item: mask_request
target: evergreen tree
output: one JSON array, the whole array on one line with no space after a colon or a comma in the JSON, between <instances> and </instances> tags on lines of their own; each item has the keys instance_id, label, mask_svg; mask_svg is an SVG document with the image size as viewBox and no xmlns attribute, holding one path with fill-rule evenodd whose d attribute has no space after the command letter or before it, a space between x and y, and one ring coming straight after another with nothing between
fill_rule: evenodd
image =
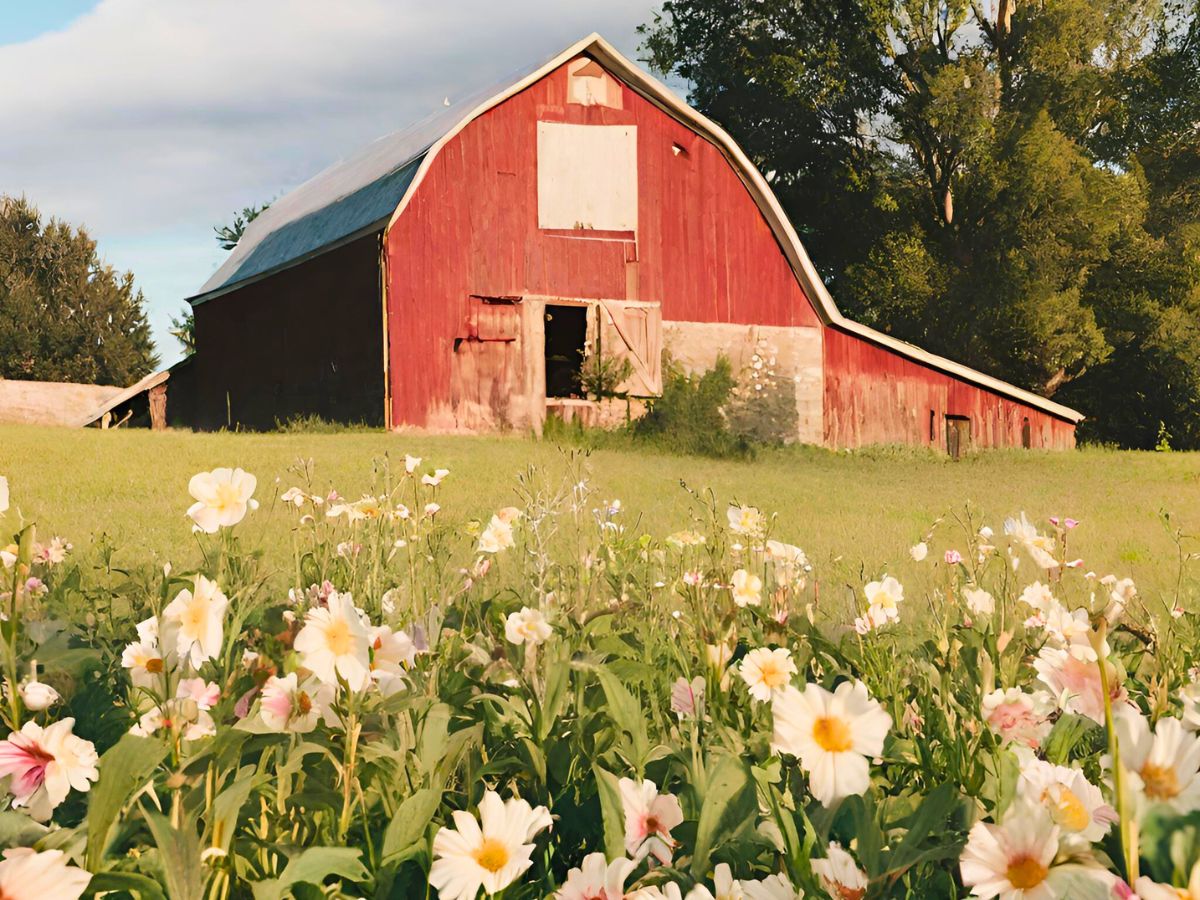
<instances>
[{"instance_id":1,"label":"evergreen tree","mask_svg":"<svg viewBox=\"0 0 1200 900\"><path fill-rule=\"evenodd\" d=\"M119 274L99 259L94 241L85 233L53 218L44 224L38 211L25 200L0 196L0 378L76 382L125 386L152 372L158 364L140 290L135 289L132 273Z\"/></svg>"}]
</instances>

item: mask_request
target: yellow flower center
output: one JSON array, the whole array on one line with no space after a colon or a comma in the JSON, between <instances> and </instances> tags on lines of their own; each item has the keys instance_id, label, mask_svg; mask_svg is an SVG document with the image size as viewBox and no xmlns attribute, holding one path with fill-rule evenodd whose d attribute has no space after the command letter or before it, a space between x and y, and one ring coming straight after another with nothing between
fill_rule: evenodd
<instances>
[{"instance_id":1,"label":"yellow flower center","mask_svg":"<svg viewBox=\"0 0 1200 900\"><path fill-rule=\"evenodd\" d=\"M1048 790L1043 794L1043 800L1048 801L1052 819L1060 826L1071 832L1080 832L1086 829L1090 823L1091 818L1084 804L1076 794L1067 788L1059 786L1056 797L1052 791Z\"/></svg>"},{"instance_id":2,"label":"yellow flower center","mask_svg":"<svg viewBox=\"0 0 1200 900\"><path fill-rule=\"evenodd\" d=\"M336 656L346 655L351 652L353 644L348 623L343 619L334 619L325 630L325 638L328 649Z\"/></svg>"},{"instance_id":3,"label":"yellow flower center","mask_svg":"<svg viewBox=\"0 0 1200 900\"><path fill-rule=\"evenodd\" d=\"M1023 890L1034 888L1044 881L1048 873L1048 868L1037 859L1031 856L1021 856L1012 861L1008 866L1006 874L1008 880L1014 889Z\"/></svg>"},{"instance_id":4,"label":"yellow flower center","mask_svg":"<svg viewBox=\"0 0 1200 900\"><path fill-rule=\"evenodd\" d=\"M1140 774L1144 784L1144 789L1147 796L1156 800L1168 800L1178 795L1182 791L1174 767L1160 765L1148 762L1143 767Z\"/></svg>"},{"instance_id":5,"label":"yellow flower center","mask_svg":"<svg viewBox=\"0 0 1200 900\"><path fill-rule=\"evenodd\" d=\"M842 718L831 716L817 718L813 727L813 738L822 749L828 752L838 753L849 751L853 745L850 729L847 723Z\"/></svg>"},{"instance_id":6,"label":"yellow flower center","mask_svg":"<svg viewBox=\"0 0 1200 900\"><path fill-rule=\"evenodd\" d=\"M195 635L201 630L206 618L206 604L194 599L184 610L181 616L181 624L186 634Z\"/></svg>"},{"instance_id":7,"label":"yellow flower center","mask_svg":"<svg viewBox=\"0 0 1200 900\"><path fill-rule=\"evenodd\" d=\"M760 678L762 683L766 686L773 689L786 685L788 680L788 676L786 672L776 659L772 657L763 663L760 668Z\"/></svg>"},{"instance_id":8,"label":"yellow flower center","mask_svg":"<svg viewBox=\"0 0 1200 900\"><path fill-rule=\"evenodd\" d=\"M215 508L223 510L241 502L237 491L231 483L219 483L216 489Z\"/></svg>"},{"instance_id":9,"label":"yellow flower center","mask_svg":"<svg viewBox=\"0 0 1200 900\"><path fill-rule=\"evenodd\" d=\"M509 853L507 847L502 842L489 838L484 840L480 846L472 855L477 864L491 873L497 873L509 863Z\"/></svg>"}]
</instances>

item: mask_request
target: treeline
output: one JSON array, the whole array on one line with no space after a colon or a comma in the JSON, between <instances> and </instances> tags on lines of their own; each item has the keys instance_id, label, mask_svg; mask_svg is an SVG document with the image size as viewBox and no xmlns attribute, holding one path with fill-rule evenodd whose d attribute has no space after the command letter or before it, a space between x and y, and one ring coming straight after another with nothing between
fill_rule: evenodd
<instances>
[{"instance_id":1,"label":"treeline","mask_svg":"<svg viewBox=\"0 0 1200 900\"><path fill-rule=\"evenodd\" d=\"M1134 447L1200 447L1200 0L1083 0L920 2L916 0L668 0L642 34L650 63L688 83L691 102L729 130L771 181L842 309L861 321L1081 409L1088 415L1083 437Z\"/></svg>"}]
</instances>

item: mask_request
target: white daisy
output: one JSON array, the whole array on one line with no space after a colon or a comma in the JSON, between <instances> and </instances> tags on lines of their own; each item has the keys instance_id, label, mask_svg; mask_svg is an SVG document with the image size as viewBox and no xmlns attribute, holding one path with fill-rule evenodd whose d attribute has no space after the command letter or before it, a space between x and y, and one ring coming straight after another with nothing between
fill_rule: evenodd
<instances>
[{"instance_id":1,"label":"white daisy","mask_svg":"<svg viewBox=\"0 0 1200 900\"><path fill-rule=\"evenodd\" d=\"M750 573L744 569L738 569L733 574L731 580L731 591L734 602L740 609L749 606L761 606L762 579L758 576Z\"/></svg>"},{"instance_id":2,"label":"white daisy","mask_svg":"<svg viewBox=\"0 0 1200 900\"><path fill-rule=\"evenodd\" d=\"M339 676L352 691L364 690L371 683L368 632L350 594L333 592L328 596L326 608L313 608L306 614L304 626L297 635L293 645L295 650L301 654L302 664L324 684L337 685Z\"/></svg>"},{"instance_id":3,"label":"white daisy","mask_svg":"<svg viewBox=\"0 0 1200 900\"><path fill-rule=\"evenodd\" d=\"M194 580L194 590L183 589L162 612L163 642L174 649L180 659L187 659L197 669L207 660L215 658L220 654L223 638L223 621L229 602L216 583L198 573Z\"/></svg>"},{"instance_id":4,"label":"white daisy","mask_svg":"<svg viewBox=\"0 0 1200 900\"><path fill-rule=\"evenodd\" d=\"M243 519L248 509L256 509L258 504L252 498L256 485L256 477L240 469L218 468L210 472L198 473L189 481L188 491L196 501L186 512L195 521L195 528L206 533L215 533L222 527L231 527Z\"/></svg>"},{"instance_id":5,"label":"white daisy","mask_svg":"<svg viewBox=\"0 0 1200 900\"><path fill-rule=\"evenodd\" d=\"M898 606L904 599L902 585L893 577L885 575L882 580L868 583L864 589L864 593L868 603L868 609L867 616L875 627L879 627L888 622L899 621Z\"/></svg>"},{"instance_id":6,"label":"white daisy","mask_svg":"<svg viewBox=\"0 0 1200 900\"><path fill-rule=\"evenodd\" d=\"M505 802L495 792L487 790L479 805L479 820L465 811L453 811L454 828L441 827L436 835L433 846L434 862L429 873L429 883L437 889L440 900L474 900L481 888L490 896L510 885L532 865L533 836L553 823L548 810L540 806L533 809L524 799L512 798Z\"/></svg>"},{"instance_id":7,"label":"white daisy","mask_svg":"<svg viewBox=\"0 0 1200 900\"><path fill-rule=\"evenodd\" d=\"M832 694L817 684L807 684L803 692L789 686L774 695L772 708L774 720L773 749L799 757L802 769L808 773L810 789L814 797L825 806L831 806L841 798L864 793L870 786L868 759L879 755L893 720L878 702L869 697L866 686L860 681L843 681Z\"/></svg>"},{"instance_id":8,"label":"white daisy","mask_svg":"<svg viewBox=\"0 0 1200 900\"><path fill-rule=\"evenodd\" d=\"M507 617L505 631L507 640L514 644L527 644L535 646L544 642L551 636L553 629L539 610L523 606L520 611L512 613Z\"/></svg>"},{"instance_id":9,"label":"white daisy","mask_svg":"<svg viewBox=\"0 0 1200 900\"><path fill-rule=\"evenodd\" d=\"M748 686L751 696L760 701L766 702L790 684L790 677L799 671L791 658L791 650L784 648L758 648L748 652L740 663L739 670L742 678Z\"/></svg>"},{"instance_id":10,"label":"white daisy","mask_svg":"<svg viewBox=\"0 0 1200 900\"><path fill-rule=\"evenodd\" d=\"M1165 806L1181 816L1200 809L1200 736L1187 731L1176 717L1159 719L1152 733L1148 721L1136 709L1124 708L1114 712L1121 763L1130 774L1129 784L1138 802L1139 815L1155 807Z\"/></svg>"},{"instance_id":11,"label":"white daisy","mask_svg":"<svg viewBox=\"0 0 1200 900\"><path fill-rule=\"evenodd\" d=\"M554 895L557 900L621 900L625 897L624 884L628 876L636 866L633 861L625 858L619 858L607 863L604 853L596 852L585 857L580 867L572 868L568 873L566 880Z\"/></svg>"},{"instance_id":12,"label":"white daisy","mask_svg":"<svg viewBox=\"0 0 1200 900\"><path fill-rule=\"evenodd\" d=\"M1082 770L1053 764L1035 758L1027 761L1021 770L1018 786L1019 793L1033 802L1042 804L1049 813L1052 820L1060 829L1063 839L1078 837L1088 844L1100 841L1118 819L1115 809L1106 803L1099 788L1088 781Z\"/></svg>"},{"instance_id":13,"label":"white daisy","mask_svg":"<svg viewBox=\"0 0 1200 900\"><path fill-rule=\"evenodd\" d=\"M1053 569L1060 565L1054 556L1056 543L1053 537L1040 534L1034 525L1028 521L1026 514L1022 512L1019 520L1008 518L1004 524L1004 532L1025 550L1037 565L1044 569Z\"/></svg>"},{"instance_id":14,"label":"white daisy","mask_svg":"<svg viewBox=\"0 0 1200 900\"><path fill-rule=\"evenodd\" d=\"M817 875L823 889L835 900L860 900L865 895L869 882L866 873L858 867L853 857L836 842L831 842L828 847L826 857L822 859L815 858L811 860L812 871Z\"/></svg>"},{"instance_id":15,"label":"white daisy","mask_svg":"<svg viewBox=\"0 0 1200 900\"><path fill-rule=\"evenodd\" d=\"M92 877L90 873L70 864L70 860L63 851L54 849L39 852L31 848L22 847L5 850L0 865L0 896L8 900L78 900L86 889Z\"/></svg>"}]
</instances>

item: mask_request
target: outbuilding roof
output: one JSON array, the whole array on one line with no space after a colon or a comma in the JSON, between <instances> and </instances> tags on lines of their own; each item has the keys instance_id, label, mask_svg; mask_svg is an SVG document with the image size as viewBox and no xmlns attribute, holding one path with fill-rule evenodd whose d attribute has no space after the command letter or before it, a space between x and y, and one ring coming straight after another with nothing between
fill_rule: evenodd
<instances>
[{"instance_id":1,"label":"outbuilding roof","mask_svg":"<svg viewBox=\"0 0 1200 900\"><path fill-rule=\"evenodd\" d=\"M722 129L620 53L598 34L591 34L543 62L476 93L409 128L377 140L355 156L331 166L272 205L249 225L235 250L190 302L194 305L295 264L370 231L389 227L403 212L440 149L469 123L580 54L590 55L634 91L718 147L734 167L774 233L797 278L824 323L930 367L1076 424L1085 417L1078 411L843 317L812 263L795 230L764 177L731 137Z\"/></svg>"}]
</instances>

